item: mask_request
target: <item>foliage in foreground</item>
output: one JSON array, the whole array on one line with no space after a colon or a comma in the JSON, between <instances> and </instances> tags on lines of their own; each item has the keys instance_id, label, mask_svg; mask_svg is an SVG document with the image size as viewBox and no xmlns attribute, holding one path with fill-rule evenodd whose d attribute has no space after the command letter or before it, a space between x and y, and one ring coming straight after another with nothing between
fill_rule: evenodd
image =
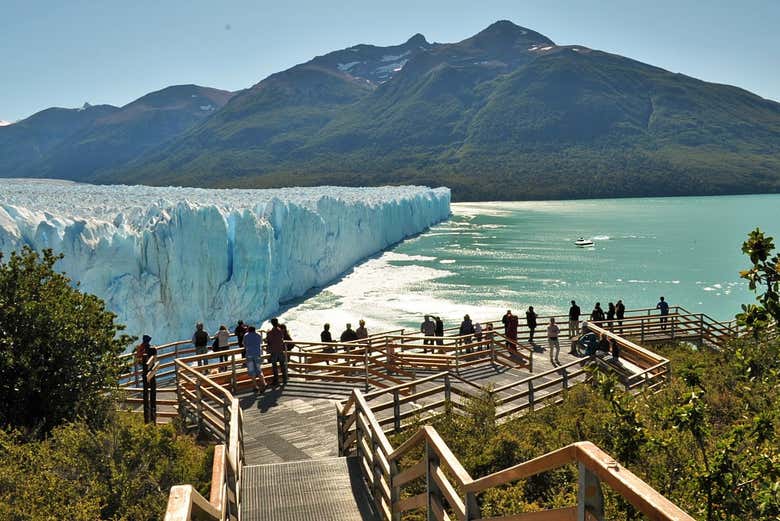
<instances>
[{"instance_id":1,"label":"foliage in foreground","mask_svg":"<svg viewBox=\"0 0 780 521\"><path fill-rule=\"evenodd\" d=\"M742 305L742 313L736 316L740 322L756 334L774 324L780 324L780 252L774 252L775 246L772 237L767 236L758 228L757 228L748 235L748 239L742 244L742 252L749 257L751 265L748 269L740 272L740 277L747 280L751 291L757 293L756 298L758 304Z\"/></svg>"},{"instance_id":2,"label":"foliage in foreground","mask_svg":"<svg viewBox=\"0 0 780 521\"><path fill-rule=\"evenodd\" d=\"M61 257L46 249L41 255L26 247L22 253L12 253L7 262L0 264L0 397L0 428L17 428L30 438L41 437L57 425L80 418L88 418L92 425L100 425L110 404L106 392L116 387L116 378L120 368L118 356L131 339L124 335L116 335L123 328L114 323L115 315L105 309L105 304L97 297L83 293L72 286L68 278L54 270L54 265Z\"/></svg>"},{"instance_id":3,"label":"foliage in foreground","mask_svg":"<svg viewBox=\"0 0 780 521\"><path fill-rule=\"evenodd\" d=\"M562 404L540 410L500 425L494 423L494 407L487 401L474 401L467 416L449 414L433 424L473 477L479 477L528 460L571 443L586 440L594 442L695 518L705 520L754 520L780 519L780 343L775 342L736 344L731 351L718 354L682 346L661 348L677 370L671 384L656 395L630 396L608 375L594 373L594 385L572 387ZM576 504L576 468L569 466L503 487L489 490L479 498L484 517ZM605 487L609 519L640 519L636 512Z\"/></svg>"},{"instance_id":4,"label":"foliage in foreground","mask_svg":"<svg viewBox=\"0 0 780 521\"><path fill-rule=\"evenodd\" d=\"M182 483L193 484L203 494L207 494L213 453L197 445L192 437L178 434L172 425L160 426L144 425L138 415L126 412L113 418L103 430L95 431L82 422L56 427L44 441L25 441L18 436L0 431L0 519L8 521L38 521L64 519L76 521L113 520L141 521L162 519L170 487Z\"/></svg>"}]
</instances>

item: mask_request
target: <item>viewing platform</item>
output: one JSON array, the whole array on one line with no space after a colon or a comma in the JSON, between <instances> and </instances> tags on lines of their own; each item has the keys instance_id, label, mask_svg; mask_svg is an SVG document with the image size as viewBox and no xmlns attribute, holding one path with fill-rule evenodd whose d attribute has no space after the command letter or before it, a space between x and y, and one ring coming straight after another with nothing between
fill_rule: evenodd
<instances>
[{"instance_id":1,"label":"viewing platform","mask_svg":"<svg viewBox=\"0 0 780 521\"><path fill-rule=\"evenodd\" d=\"M238 348L197 356L188 341L161 346L151 368L159 384L157 422L178 415L188 427L215 441L218 447L210 501L197 497L186 486L173 488L166 520L213 519L273 520L278 519L400 519L401 511L426 509L429 519L480 519L475 495L489 488L572 462L579 464L581 496L576 506L527 519L603 519L600 490L587 483L607 483L653 519L691 519L627 470L616 471L604 463L608 457L595 447L580 444L543 457L553 463L535 466L527 462L498 473L496 477L471 480L432 428L427 426L402 447L392 448L386 438L450 410L458 414L467 410L469 400L493 398L498 422L561 401L566 390L591 378L587 366L595 364L616 375L627 391L656 391L670 379L669 361L646 347L658 342L687 341L718 350L740 333L735 323L719 322L674 306L663 322L653 309L629 310L622 321L588 323L591 331L614 342L619 348L619 357L604 352L571 354L572 342L565 333L567 317L555 317L562 329L559 365L552 365L544 332L549 317L539 317L538 340L530 344L526 326L519 327L517 341L506 338L500 330L485 332L479 341L472 335L458 336L456 327L448 330L431 347L422 334L401 329L379 333L357 342L340 343L294 341L295 349L288 351L289 383L255 394ZM407 470L399 467L400 460L410 443L427 447L430 458ZM297 487L299 501L287 496L283 506L269 499L268 487L278 489L277 483ZM404 485L427 475L426 494L406 498ZM123 375L131 409L140 406L134 374ZM341 482L340 495L328 487ZM523 515L496 519L526 519Z\"/></svg>"}]
</instances>

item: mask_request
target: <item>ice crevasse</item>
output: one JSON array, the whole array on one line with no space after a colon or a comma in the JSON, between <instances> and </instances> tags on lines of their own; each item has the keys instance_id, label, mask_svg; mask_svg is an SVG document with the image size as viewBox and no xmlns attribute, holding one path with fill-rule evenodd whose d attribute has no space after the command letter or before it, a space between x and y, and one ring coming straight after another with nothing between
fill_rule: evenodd
<instances>
[{"instance_id":1,"label":"ice crevasse","mask_svg":"<svg viewBox=\"0 0 780 521\"><path fill-rule=\"evenodd\" d=\"M323 187L266 190L212 189L133 186L102 186L39 180L3 180L0 184L0 249L5 255L26 245L38 250L49 248L66 256L56 266L86 291L102 297L131 335L151 334L156 343L190 337L195 323L202 320L211 331L223 323L230 327L239 318L253 323L271 316L282 302L304 295L308 290L325 285L363 259L450 216L450 190L414 186L363 188Z\"/></svg>"}]
</instances>

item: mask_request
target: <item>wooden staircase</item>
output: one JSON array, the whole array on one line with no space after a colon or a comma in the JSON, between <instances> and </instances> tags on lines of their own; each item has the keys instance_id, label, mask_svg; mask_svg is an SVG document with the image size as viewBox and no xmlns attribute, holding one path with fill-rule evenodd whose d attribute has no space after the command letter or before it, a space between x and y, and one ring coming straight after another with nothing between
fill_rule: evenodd
<instances>
[{"instance_id":1,"label":"wooden staircase","mask_svg":"<svg viewBox=\"0 0 780 521\"><path fill-rule=\"evenodd\" d=\"M357 458L334 457L330 458L244 467L241 492L240 520L245 521L347 521L378 520L365 486L360 468L360 463Z\"/></svg>"}]
</instances>

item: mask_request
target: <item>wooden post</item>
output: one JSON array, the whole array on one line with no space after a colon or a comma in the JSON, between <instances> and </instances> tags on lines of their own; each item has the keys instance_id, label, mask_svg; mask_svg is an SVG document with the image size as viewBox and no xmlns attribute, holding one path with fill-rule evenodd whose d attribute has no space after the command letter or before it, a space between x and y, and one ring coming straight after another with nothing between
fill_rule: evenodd
<instances>
[{"instance_id":1,"label":"wooden post","mask_svg":"<svg viewBox=\"0 0 780 521\"><path fill-rule=\"evenodd\" d=\"M235 357L235 353L231 355L231 386L232 394L235 395L237 394L237 387L236 370Z\"/></svg>"},{"instance_id":2,"label":"wooden post","mask_svg":"<svg viewBox=\"0 0 780 521\"><path fill-rule=\"evenodd\" d=\"M641 319L640 322L641 329L640 334L640 340L643 342L645 338L645 319Z\"/></svg>"},{"instance_id":3,"label":"wooden post","mask_svg":"<svg viewBox=\"0 0 780 521\"><path fill-rule=\"evenodd\" d=\"M400 411L399 394L399 390L394 388L393 393L393 403L394 425L394 432L399 433L401 429Z\"/></svg>"},{"instance_id":4,"label":"wooden post","mask_svg":"<svg viewBox=\"0 0 780 521\"><path fill-rule=\"evenodd\" d=\"M577 521L586 521L593 518L597 521L604 521L604 501L600 483L598 477L585 467L582 463L578 463L579 478L578 483Z\"/></svg>"},{"instance_id":5,"label":"wooden post","mask_svg":"<svg viewBox=\"0 0 780 521\"><path fill-rule=\"evenodd\" d=\"M359 409L356 402L354 409L355 421L354 420L355 432L355 454L359 459L363 457L363 453L361 444L361 440L363 433L360 427L359 414Z\"/></svg>"},{"instance_id":6,"label":"wooden post","mask_svg":"<svg viewBox=\"0 0 780 521\"><path fill-rule=\"evenodd\" d=\"M476 520L481 518L481 512L476 499L476 493L470 492L465 494L464 501L466 515L465 516L466 521Z\"/></svg>"},{"instance_id":7,"label":"wooden post","mask_svg":"<svg viewBox=\"0 0 780 521\"><path fill-rule=\"evenodd\" d=\"M528 400L531 412L532 411L534 410L534 393L533 380L529 380L528 383Z\"/></svg>"},{"instance_id":8,"label":"wooden post","mask_svg":"<svg viewBox=\"0 0 780 521\"><path fill-rule=\"evenodd\" d=\"M672 317L671 326L670 324L671 330L671 339L674 339L675 337L675 325L677 321L678 317L678 315L676 315Z\"/></svg>"},{"instance_id":9,"label":"wooden post","mask_svg":"<svg viewBox=\"0 0 780 521\"><path fill-rule=\"evenodd\" d=\"M444 377L444 397L446 402L450 402L451 398L451 385L450 381L449 374L445 374Z\"/></svg>"},{"instance_id":10,"label":"wooden post","mask_svg":"<svg viewBox=\"0 0 780 521\"><path fill-rule=\"evenodd\" d=\"M179 365L174 362L174 367L175 383L177 402L178 413L181 419L186 423L186 412L180 386L179 369Z\"/></svg>"},{"instance_id":11,"label":"wooden post","mask_svg":"<svg viewBox=\"0 0 780 521\"><path fill-rule=\"evenodd\" d=\"M159 363L155 356L154 358L155 360L151 377L149 384L149 391L150 423L156 423L157 419L157 407L156 396L157 390L156 379L156 375Z\"/></svg>"},{"instance_id":12,"label":"wooden post","mask_svg":"<svg viewBox=\"0 0 780 521\"><path fill-rule=\"evenodd\" d=\"M456 374L460 374L459 367L460 350L460 346L456 346L455 358L456 370Z\"/></svg>"},{"instance_id":13,"label":"wooden post","mask_svg":"<svg viewBox=\"0 0 780 521\"><path fill-rule=\"evenodd\" d=\"M703 314L699 314L699 339L700 345L703 345L704 337L704 323Z\"/></svg>"},{"instance_id":14,"label":"wooden post","mask_svg":"<svg viewBox=\"0 0 780 521\"><path fill-rule=\"evenodd\" d=\"M230 408L228 403L223 402L223 419L224 439L226 446L230 444Z\"/></svg>"},{"instance_id":15,"label":"wooden post","mask_svg":"<svg viewBox=\"0 0 780 521\"><path fill-rule=\"evenodd\" d=\"M564 390L568 389L568 371L565 367L561 369L563 381L562 379L562 386Z\"/></svg>"},{"instance_id":16,"label":"wooden post","mask_svg":"<svg viewBox=\"0 0 780 521\"><path fill-rule=\"evenodd\" d=\"M142 361L142 390L143 404L144 422L149 424L150 420L150 413L149 392L148 379L147 377L149 370L148 358Z\"/></svg>"},{"instance_id":17,"label":"wooden post","mask_svg":"<svg viewBox=\"0 0 780 521\"><path fill-rule=\"evenodd\" d=\"M390 474L391 502L390 506L392 521L401 521L401 512L397 512L395 508L401 497L401 493L400 486L396 486L395 479L399 472L397 463L394 461L389 461L390 469Z\"/></svg>"},{"instance_id":18,"label":"wooden post","mask_svg":"<svg viewBox=\"0 0 780 521\"><path fill-rule=\"evenodd\" d=\"M338 403L336 405L337 433L337 441L338 455L342 457L346 456L344 449L344 443L345 437L343 431L344 417L341 413Z\"/></svg>"},{"instance_id":19,"label":"wooden post","mask_svg":"<svg viewBox=\"0 0 780 521\"><path fill-rule=\"evenodd\" d=\"M435 521L439 518L434 514L434 509L441 510L441 492L433 477L439 466L439 458L435 451L430 446L430 444L426 437L425 451L426 459L426 480L427 502L427 521Z\"/></svg>"},{"instance_id":20,"label":"wooden post","mask_svg":"<svg viewBox=\"0 0 780 521\"><path fill-rule=\"evenodd\" d=\"M372 452L371 457L371 464L373 475L373 486L372 495L377 506L377 510L381 511L382 496L381 491L382 471L379 462L379 458L377 455L379 451L379 444L376 442L374 430L371 430L370 440L370 444Z\"/></svg>"},{"instance_id":21,"label":"wooden post","mask_svg":"<svg viewBox=\"0 0 780 521\"><path fill-rule=\"evenodd\" d=\"M196 381L195 392L196 390L196 419L198 431L201 434L203 430L202 405L202 400L201 383L199 377Z\"/></svg>"},{"instance_id":22,"label":"wooden post","mask_svg":"<svg viewBox=\"0 0 780 521\"><path fill-rule=\"evenodd\" d=\"M368 349L364 347L364 362L365 384L365 392L368 393L369 391L369 381L368 358Z\"/></svg>"}]
</instances>

